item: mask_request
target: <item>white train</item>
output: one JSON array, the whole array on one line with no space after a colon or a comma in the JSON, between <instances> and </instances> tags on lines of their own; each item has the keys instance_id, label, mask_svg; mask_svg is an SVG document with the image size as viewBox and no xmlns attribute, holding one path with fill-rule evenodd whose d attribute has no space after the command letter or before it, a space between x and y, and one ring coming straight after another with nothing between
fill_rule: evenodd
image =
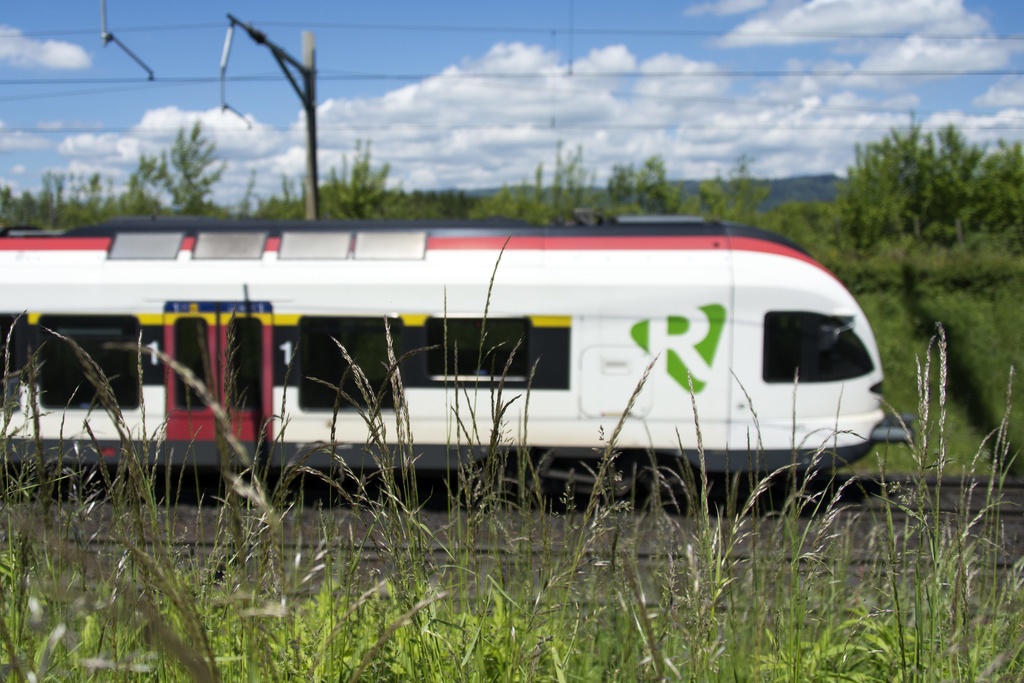
<instances>
[{"instance_id":1,"label":"white train","mask_svg":"<svg viewBox=\"0 0 1024 683\"><path fill-rule=\"evenodd\" d=\"M277 466L300 460L323 468L339 457L355 468L373 464L362 397L334 340L343 344L379 395L391 439L396 432L385 335L388 328L398 356L417 469L446 471L460 459L480 457L492 433L492 388L502 379L504 400L520 395L503 417L501 441L556 455L558 462L594 456L612 434L647 367L652 370L623 423L616 446L628 454L697 461L699 433L709 470L772 469L794 461L806 467L816 451L843 463L864 456L878 439L901 438L882 411L882 368L868 320L844 285L798 247L776 235L752 228L683 217L635 217L604 225L535 227L512 221L353 222L225 221L186 218L122 219L57 234L11 228L0 234L0 325L10 361L6 393L16 406L7 430L30 451L37 432L47 450L60 444L66 458L115 461L120 451L116 427L102 409L71 348L49 332L75 339L104 369L133 437L159 443L149 456L171 465L213 466L218 462L214 414L155 357L108 348L107 343L136 344L166 353L194 371L230 406L238 435ZM34 372L20 372L33 354L39 361Z\"/></svg>"}]
</instances>

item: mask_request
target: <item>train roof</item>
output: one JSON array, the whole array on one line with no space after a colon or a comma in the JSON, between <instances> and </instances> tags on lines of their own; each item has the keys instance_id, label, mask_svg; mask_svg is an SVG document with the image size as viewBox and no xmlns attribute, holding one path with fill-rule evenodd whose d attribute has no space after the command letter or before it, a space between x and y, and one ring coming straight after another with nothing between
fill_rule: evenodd
<instances>
[{"instance_id":1,"label":"train roof","mask_svg":"<svg viewBox=\"0 0 1024 683\"><path fill-rule=\"evenodd\" d=\"M803 248L781 235L746 225L687 216L626 216L607 222L591 225L557 225L537 226L520 220L501 218L470 220L433 219L427 220L322 220L226 219L188 216L161 216L157 217L118 217L99 224L80 227L64 231L48 231L31 228L0 228L0 239L29 237L42 239L77 238L110 238L127 233L174 233L193 238L202 233L229 233L252 232L276 239L289 232L319 233L422 232L432 237L627 237L654 236L746 238L772 243L808 257Z\"/></svg>"}]
</instances>

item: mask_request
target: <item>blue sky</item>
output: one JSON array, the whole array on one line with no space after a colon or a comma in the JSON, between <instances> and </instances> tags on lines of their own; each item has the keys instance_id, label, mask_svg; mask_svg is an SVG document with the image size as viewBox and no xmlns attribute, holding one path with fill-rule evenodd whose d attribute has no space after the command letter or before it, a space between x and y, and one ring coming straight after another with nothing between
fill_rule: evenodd
<instances>
[{"instance_id":1,"label":"blue sky","mask_svg":"<svg viewBox=\"0 0 1024 683\"><path fill-rule=\"evenodd\" d=\"M298 183L304 173L305 139L301 104L267 49L236 30L228 69L227 102L247 119L221 110L219 67L229 12L255 26L296 58L301 58L301 32L312 31L316 37L320 176L351 158L357 140L371 141L375 162L390 164L392 181L408 190L492 187L532 178L538 162L551 169L557 145L582 148L584 164L602 184L616 164L638 163L659 153L673 178L699 179L727 173L743 155L756 176L770 177L843 172L853 161L854 147L915 121L930 130L954 122L975 142L1024 139L1024 57L1024 3L1014 0L696 0L690 1L524 0L514 3L472 2L196 2L160 3L107 0L108 29L155 72L154 80L116 44L101 45L99 2L9 3L0 19L0 184L35 192L45 172L100 174L118 187L137 166L139 156L167 150L179 129L200 120L227 165L216 199L234 202L254 176L258 195L269 196L286 176Z\"/></svg>"}]
</instances>

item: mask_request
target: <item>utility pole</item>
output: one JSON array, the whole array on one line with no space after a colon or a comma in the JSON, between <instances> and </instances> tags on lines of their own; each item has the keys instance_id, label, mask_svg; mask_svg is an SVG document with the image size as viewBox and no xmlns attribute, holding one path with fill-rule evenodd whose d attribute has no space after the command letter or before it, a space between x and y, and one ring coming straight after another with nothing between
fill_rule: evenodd
<instances>
[{"instance_id":1,"label":"utility pole","mask_svg":"<svg viewBox=\"0 0 1024 683\"><path fill-rule=\"evenodd\" d=\"M307 157L305 186L306 192L306 220L319 220L319 203L317 161L317 145L315 101L315 40L313 32L303 32L303 59L301 63L267 38L265 34L246 22L242 22L229 13L227 16L230 22L222 63L222 78L227 59L233 29L236 25L242 27L257 44L267 46L301 100L305 113L307 128Z\"/></svg>"}]
</instances>

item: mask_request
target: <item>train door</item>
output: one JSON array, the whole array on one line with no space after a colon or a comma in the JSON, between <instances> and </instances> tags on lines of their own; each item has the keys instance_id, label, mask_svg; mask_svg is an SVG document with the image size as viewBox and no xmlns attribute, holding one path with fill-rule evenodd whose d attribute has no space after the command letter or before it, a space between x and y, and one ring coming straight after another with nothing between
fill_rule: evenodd
<instances>
[{"instance_id":1,"label":"train door","mask_svg":"<svg viewBox=\"0 0 1024 683\"><path fill-rule=\"evenodd\" d=\"M269 422L273 390L272 355L272 310L269 302L171 302L165 305L164 324L164 341L168 354L204 384L210 397L230 413L233 433L249 445L271 437ZM169 369L166 376L168 441L187 441L193 450L192 457L197 464L217 465L217 421L206 400L176 372Z\"/></svg>"}]
</instances>

